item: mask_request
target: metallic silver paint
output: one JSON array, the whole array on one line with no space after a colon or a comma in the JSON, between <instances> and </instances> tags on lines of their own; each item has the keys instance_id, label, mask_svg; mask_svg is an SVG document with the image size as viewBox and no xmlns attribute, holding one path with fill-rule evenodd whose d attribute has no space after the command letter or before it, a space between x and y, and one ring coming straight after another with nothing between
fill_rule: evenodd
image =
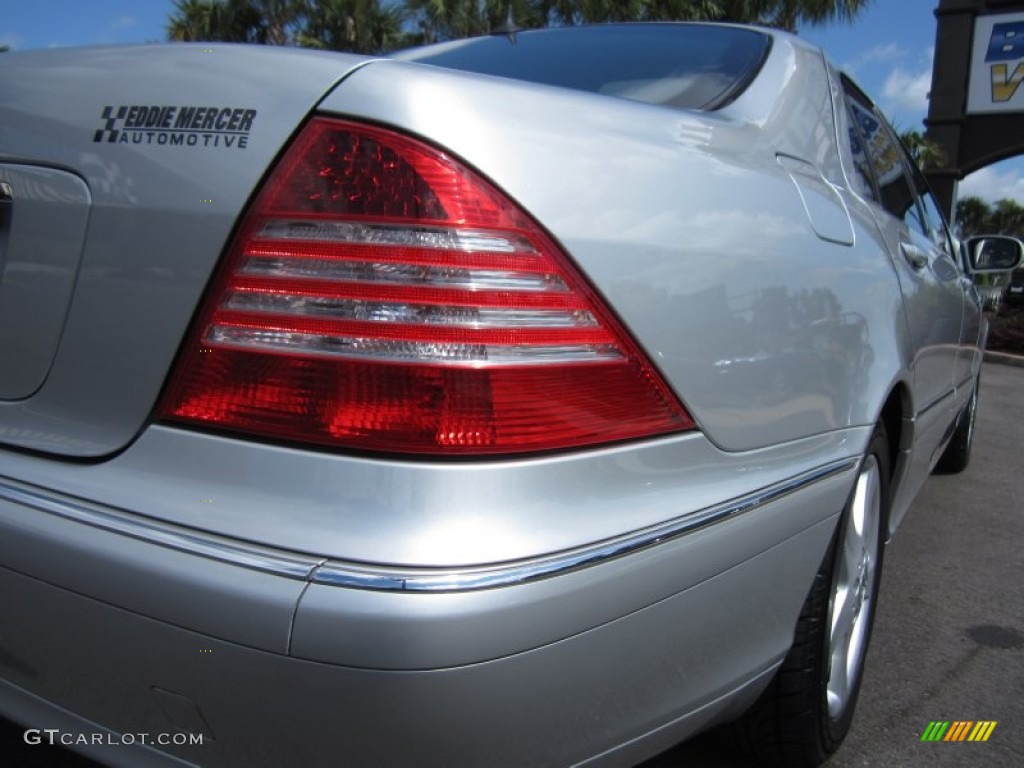
<instances>
[{"instance_id":1,"label":"metallic silver paint","mask_svg":"<svg viewBox=\"0 0 1024 768\"><path fill-rule=\"evenodd\" d=\"M917 271L899 254L900 227L853 187L837 74L815 48L780 33L752 87L717 113L694 113L406 63L311 52L203 45L5 54L0 76L0 162L80 176L91 200L88 231L64 327L46 381L32 397L1 405L0 467L0 600L12 621L0 623L0 712L17 718L131 732L169 729L150 687L193 701L218 740L199 749L168 748L175 757L211 766L308 764L345 758L352 765L536 766L629 764L741 710L764 686L791 642L797 615L857 476L854 470L887 401L897 403L902 427L891 526L895 527L938 455L980 363L978 296L938 261ZM533 215L571 255L685 402L701 432L557 455L485 461L417 461L298 448L151 424L149 415L186 328L242 209L277 155L312 111L387 124L440 145L480 171ZM105 106L193 104L256 109L247 149L183 153L169 147L92 142ZM163 754L104 750L103 760L166 766ZM965 294L947 324L930 331L934 302L951 308Z\"/></svg>"},{"instance_id":2,"label":"metallic silver paint","mask_svg":"<svg viewBox=\"0 0 1024 768\"><path fill-rule=\"evenodd\" d=\"M45 490L17 484L0 477L0 499L56 515L86 525L201 557L271 574L280 577L304 580L324 561L281 552L275 552L249 545L244 542L219 539L206 534L172 527L164 523L111 509L104 509L67 498L59 497Z\"/></svg>"},{"instance_id":3,"label":"metallic silver paint","mask_svg":"<svg viewBox=\"0 0 1024 768\"><path fill-rule=\"evenodd\" d=\"M184 529L110 509L102 509L0 477L0 499L15 503L128 537L198 556L283 577L346 588L409 592L439 592L466 591L509 586L557 576L631 554L647 547L656 546L705 526L721 522L736 515L753 512L782 497L802 491L814 483L848 471L858 462L855 458L835 461L742 497L730 500L648 529L625 535L613 540L527 562L501 564L469 570L422 571L389 569L370 565L363 566L257 547Z\"/></svg>"},{"instance_id":4,"label":"metallic silver paint","mask_svg":"<svg viewBox=\"0 0 1024 768\"><path fill-rule=\"evenodd\" d=\"M6 362L0 369L0 401L26 399L39 389L47 375L61 337L85 239L91 198L86 184L77 176L63 171L18 164L0 163L0 179L6 190L3 202L7 209L0 212L0 358Z\"/></svg>"},{"instance_id":5,"label":"metallic silver paint","mask_svg":"<svg viewBox=\"0 0 1024 768\"><path fill-rule=\"evenodd\" d=\"M865 430L846 430L746 453L725 454L696 434L561 455L503 461L429 462L340 455L247 441L153 425L121 454L98 464L57 464L47 458L15 453L5 455L3 474L28 484L212 534L343 561L380 564L401 568L471 568L580 548L700 512L729 498L741 497L823 465L857 456ZM812 514L821 520L838 510L825 508Z\"/></svg>"},{"instance_id":6,"label":"metallic silver paint","mask_svg":"<svg viewBox=\"0 0 1024 768\"><path fill-rule=\"evenodd\" d=\"M736 515L753 512L779 498L802 490L813 483L849 470L858 463L855 458L834 462L741 498L731 500L655 527L583 549L561 553L528 563L493 566L473 571L384 573L374 569L357 569L348 564L327 561L317 566L310 581L331 586L413 592L433 592L460 591L496 588L552 577L632 554L648 547L659 545L702 527L723 521Z\"/></svg>"},{"instance_id":7,"label":"metallic silver paint","mask_svg":"<svg viewBox=\"0 0 1024 768\"><path fill-rule=\"evenodd\" d=\"M281 50L269 66L259 48L204 44L54 50L5 54L0 82L0 162L71 171L84 180L91 198L88 232L60 344L44 387L21 402L0 402L0 443L63 455L93 457L123 449L143 428L195 307L241 210L272 159L325 92L365 58L292 49ZM258 110L246 148L180 147L93 142L94 134L105 125L103 108L132 105L227 105ZM28 330L45 343L42 326Z\"/></svg>"},{"instance_id":8,"label":"metallic silver paint","mask_svg":"<svg viewBox=\"0 0 1024 768\"><path fill-rule=\"evenodd\" d=\"M18 693L10 685L30 686L52 702L128 733L168 731L171 726L150 698L149 686L156 685L195 700L218 739L201 747L167 749L173 755L208 767L333 764L341 754L352 768L410 764L429 766L558 767L579 763L669 725L677 741L714 721L737 697L749 699L751 681L762 684L786 648L788 631L780 617L792 610L796 588L810 576L801 553L825 546L833 528L826 522L701 585L569 638L484 664L419 671L359 669L270 654L152 620L6 570L0 570L0 600L22 620L18 634L0 628L4 648L47 675L39 681L5 673L6 682L0 683L0 710L9 713ZM376 639L399 651L418 648L426 638L410 633ZM66 638L69 625L77 628L74 643L63 643L59 651L39 647L39 638ZM625 759L607 754L600 765L628 765L651 752L643 747ZM721 594L748 590L752 602L743 612ZM723 648L721 630L739 620L741 630ZM76 685L86 668L103 686ZM595 658L620 660L594 673ZM644 653L622 653L641 646ZM705 663L717 655L721 664Z\"/></svg>"},{"instance_id":9,"label":"metallic silver paint","mask_svg":"<svg viewBox=\"0 0 1024 768\"><path fill-rule=\"evenodd\" d=\"M848 192L831 181L838 168L827 76L821 59L802 45L778 38L765 67L774 80L758 79L738 101L712 114L689 113L533 85L529 100L520 98L521 84L399 62L376 62L355 72L320 108L403 127L457 152L500 186L549 228L619 313L716 445L727 451L744 451L846 427L872 425L902 363L892 326L902 301L873 218L843 211ZM818 239L799 190L775 156L781 152L819 168L832 185L815 203L817 220L826 222L825 209L853 226L854 247ZM438 93L445 93L444 109L429 108Z\"/></svg>"}]
</instances>

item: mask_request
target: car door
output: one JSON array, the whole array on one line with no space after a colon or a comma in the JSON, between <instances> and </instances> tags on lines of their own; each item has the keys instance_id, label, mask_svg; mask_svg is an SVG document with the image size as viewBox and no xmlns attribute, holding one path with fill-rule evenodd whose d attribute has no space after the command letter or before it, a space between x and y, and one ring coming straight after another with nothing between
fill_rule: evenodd
<instances>
[{"instance_id":1,"label":"car door","mask_svg":"<svg viewBox=\"0 0 1024 768\"><path fill-rule=\"evenodd\" d=\"M903 292L905 315L913 350L915 410L921 414L948 401L951 408L963 313L963 290L948 234L934 203L926 204L922 197L930 194L923 177L912 163L892 130L874 106L850 82L844 81L848 103L867 161L862 171L870 174L873 213L889 250ZM935 207L932 216L926 214L927 207Z\"/></svg>"},{"instance_id":2,"label":"car door","mask_svg":"<svg viewBox=\"0 0 1024 768\"><path fill-rule=\"evenodd\" d=\"M965 304L964 290L949 234L923 177L882 115L853 83L843 78L856 174L890 256L903 296L903 312L909 341L908 364L912 374L912 449L900 464L907 481L901 484L900 495L911 498L929 473L957 409L956 385L963 376L961 354ZM892 508L898 518L903 505L897 501Z\"/></svg>"},{"instance_id":3,"label":"car door","mask_svg":"<svg viewBox=\"0 0 1024 768\"><path fill-rule=\"evenodd\" d=\"M923 174L903 149L922 215L927 242L922 244L931 247L929 271L941 287L944 301L950 306L950 314L943 319L949 324L955 324L956 307L960 306L959 343L954 357L952 384L956 395L954 409L958 411L969 395L973 377L981 352L978 347L981 325L981 309L971 279L963 270L942 212Z\"/></svg>"},{"instance_id":4,"label":"car door","mask_svg":"<svg viewBox=\"0 0 1024 768\"><path fill-rule=\"evenodd\" d=\"M981 334L983 322L982 301L966 265L965 254L959 253L946 225L945 220L938 203L920 172L915 168L915 182L921 191L920 198L933 239L946 255L948 261L957 272L956 281L963 307L959 348L954 369L954 385L956 393L956 412L966 404L975 384L974 379L982 360Z\"/></svg>"}]
</instances>

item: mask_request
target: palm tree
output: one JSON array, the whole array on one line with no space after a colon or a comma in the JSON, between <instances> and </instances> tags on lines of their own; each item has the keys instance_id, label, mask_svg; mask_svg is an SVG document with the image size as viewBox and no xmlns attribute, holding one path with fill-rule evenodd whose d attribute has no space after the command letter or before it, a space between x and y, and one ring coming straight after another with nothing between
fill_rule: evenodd
<instances>
[{"instance_id":1,"label":"palm tree","mask_svg":"<svg viewBox=\"0 0 1024 768\"><path fill-rule=\"evenodd\" d=\"M992 215L993 232L1020 237L1024 236L1024 208L1014 200L1002 199L995 203Z\"/></svg>"},{"instance_id":2,"label":"palm tree","mask_svg":"<svg viewBox=\"0 0 1024 768\"><path fill-rule=\"evenodd\" d=\"M811 25L820 25L833 22L852 23L858 14L866 8L870 0L738 0L724 4L730 6L722 20L750 22L763 24L795 32L800 24Z\"/></svg>"},{"instance_id":3,"label":"palm tree","mask_svg":"<svg viewBox=\"0 0 1024 768\"><path fill-rule=\"evenodd\" d=\"M397 4L385 9L377 0L321 0L307 4L305 21L296 37L297 44L307 47L349 51L372 54L394 49L403 40L402 23L407 12Z\"/></svg>"},{"instance_id":4,"label":"palm tree","mask_svg":"<svg viewBox=\"0 0 1024 768\"><path fill-rule=\"evenodd\" d=\"M179 41L208 41L243 42L276 45L293 45L370 53L376 53L393 47L400 38L403 12L398 6L383 8L379 0L177 0L167 28L169 39Z\"/></svg>"},{"instance_id":5,"label":"palm tree","mask_svg":"<svg viewBox=\"0 0 1024 768\"><path fill-rule=\"evenodd\" d=\"M918 130L908 130L900 133L900 138L919 167L926 170L942 167L946 161L946 156L942 147L928 139Z\"/></svg>"},{"instance_id":6,"label":"palm tree","mask_svg":"<svg viewBox=\"0 0 1024 768\"><path fill-rule=\"evenodd\" d=\"M175 0L175 10L169 18L167 26L168 40L185 42L212 41L230 42L266 42L258 39L256 32L262 22L255 4L246 0Z\"/></svg>"},{"instance_id":7,"label":"palm tree","mask_svg":"<svg viewBox=\"0 0 1024 768\"><path fill-rule=\"evenodd\" d=\"M257 38L254 42L276 45L293 44L301 24L302 17L307 14L310 6L316 6L316 2L308 3L303 0L249 0L243 3L258 15L260 22L257 26Z\"/></svg>"},{"instance_id":8,"label":"palm tree","mask_svg":"<svg viewBox=\"0 0 1024 768\"><path fill-rule=\"evenodd\" d=\"M281 45L292 44L364 52L381 52L403 42L402 21L411 18L419 28L419 41L430 42L486 34L506 23L510 13L517 27L626 21L700 20L755 23L795 30L798 25L852 21L871 0L400 0L401 5L382 5L386 0L177 0L167 28L170 40L251 42Z\"/></svg>"},{"instance_id":9,"label":"palm tree","mask_svg":"<svg viewBox=\"0 0 1024 768\"><path fill-rule=\"evenodd\" d=\"M795 31L800 24L818 25L837 21L849 24L867 6L870 0L538 0L547 18L562 24L574 24L613 21L653 21L657 20L712 21L753 23Z\"/></svg>"},{"instance_id":10,"label":"palm tree","mask_svg":"<svg viewBox=\"0 0 1024 768\"><path fill-rule=\"evenodd\" d=\"M507 23L510 15L516 28L527 28L545 26L549 18L547 7L550 3L542 7L543 0L403 0L407 15L414 21L419 31L418 42L428 43L487 34Z\"/></svg>"},{"instance_id":11,"label":"palm tree","mask_svg":"<svg viewBox=\"0 0 1024 768\"><path fill-rule=\"evenodd\" d=\"M543 10L547 12L547 17L561 24L572 25L628 21L637 21L643 18L645 7L643 0L549 0L545 2L541 0Z\"/></svg>"},{"instance_id":12,"label":"palm tree","mask_svg":"<svg viewBox=\"0 0 1024 768\"><path fill-rule=\"evenodd\" d=\"M991 223L992 211L988 203L979 197L969 196L957 200L955 212L955 228L959 237L963 238L993 232Z\"/></svg>"},{"instance_id":13,"label":"palm tree","mask_svg":"<svg viewBox=\"0 0 1024 768\"><path fill-rule=\"evenodd\" d=\"M722 10L722 4L713 0L647 0L643 3L645 7L642 20L649 21L694 21L717 20Z\"/></svg>"}]
</instances>

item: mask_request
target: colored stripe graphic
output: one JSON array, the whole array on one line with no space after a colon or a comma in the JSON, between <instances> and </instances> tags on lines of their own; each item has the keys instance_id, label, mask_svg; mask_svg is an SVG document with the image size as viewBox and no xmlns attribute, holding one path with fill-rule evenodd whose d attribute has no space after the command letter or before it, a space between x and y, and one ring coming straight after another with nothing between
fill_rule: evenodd
<instances>
[{"instance_id":1,"label":"colored stripe graphic","mask_svg":"<svg viewBox=\"0 0 1024 768\"><path fill-rule=\"evenodd\" d=\"M949 731L943 741L963 741L966 737L973 723L972 721L954 721L951 726Z\"/></svg>"},{"instance_id":2,"label":"colored stripe graphic","mask_svg":"<svg viewBox=\"0 0 1024 768\"><path fill-rule=\"evenodd\" d=\"M996 721L979 721L968 738L969 741L977 741L982 742L988 740L997 723Z\"/></svg>"},{"instance_id":3,"label":"colored stripe graphic","mask_svg":"<svg viewBox=\"0 0 1024 768\"><path fill-rule=\"evenodd\" d=\"M983 742L988 740L997 725L997 721L931 721L921 735L921 742L936 742L940 741L953 742Z\"/></svg>"}]
</instances>

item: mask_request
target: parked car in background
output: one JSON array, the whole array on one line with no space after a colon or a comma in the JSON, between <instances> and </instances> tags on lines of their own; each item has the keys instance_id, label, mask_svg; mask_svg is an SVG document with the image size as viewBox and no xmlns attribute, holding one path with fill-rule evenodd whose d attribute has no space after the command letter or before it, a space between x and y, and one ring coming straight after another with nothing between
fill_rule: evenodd
<instances>
[{"instance_id":1,"label":"parked car in background","mask_svg":"<svg viewBox=\"0 0 1024 768\"><path fill-rule=\"evenodd\" d=\"M376 60L350 55L205 44L6 53L0 80L0 713L112 765L564 766L633 764L717 723L735 720L761 758L816 766L838 747L851 724L875 612L884 546L932 469L961 470L969 460L985 326L978 299L923 177L871 101L806 41L762 28L675 24L567 28L459 41ZM986 238L965 244L972 270L1012 269L1021 259L1019 242Z\"/></svg>"},{"instance_id":2,"label":"parked car in background","mask_svg":"<svg viewBox=\"0 0 1024 768\"><path fill-rule=\"evenodd\" d=\"M1010 281L1005 294L1005 299L1008 304L1024 304L1024 269L1016 269L1011 274Z\"/></svg>"},{"instance_id":3,"label":"parked car in background","mask_svg":"<svg viewBox=\"0 0 1024 768\"><path fill-rule=\"evenodd\" d=\"M1008 274L1004 273L992 275L983 271L978 274L975 281L983 310L987 312L998 312L1004 301L1009 304L1022 300L1022 289L1024 270L1016 269ZM1003 263L1022 247L1018 239L1011 237L1000 237L996 238L981 238L985 246L980 250L975 249L973 257L981 266L988 263ZM967 242L976 242L969 238ZM967 270L972 270L968 264Z\"/></svg>"}]
</instances>

